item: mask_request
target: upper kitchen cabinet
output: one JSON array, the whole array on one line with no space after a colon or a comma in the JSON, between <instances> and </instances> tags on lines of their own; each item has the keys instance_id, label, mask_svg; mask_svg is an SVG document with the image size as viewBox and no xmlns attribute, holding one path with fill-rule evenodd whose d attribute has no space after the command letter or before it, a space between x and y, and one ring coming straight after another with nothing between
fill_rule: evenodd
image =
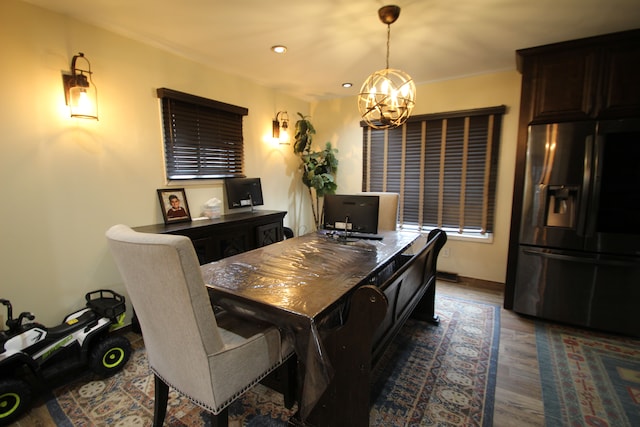
<instances>
[{"instance_id":1,"label":"upper kitchen cabinet","mask_svg":"<svg viewBox=\"0 0 640 427\"><path fill-rule=\"evenodd\" d=\"M632 30L624 32L525 49L517 51L518 68L523 76L522 106L529 115L528 123L539 123L607 118L631 117L640 115L640 30Z\"/></svg>"},{"instance_id":2,"label":"upper kitchen cabinet","mask_svg":"<svg viewBox=\"0 0 640 427\"><path fill-rule=\"evenodd\" d=\"M618 43L605 49L602 53L604 65L602 76L602 102L599 109L598 118L636 117L640 116L640 32L636 32L634 39Z\"/></svg>"}]
</instances>

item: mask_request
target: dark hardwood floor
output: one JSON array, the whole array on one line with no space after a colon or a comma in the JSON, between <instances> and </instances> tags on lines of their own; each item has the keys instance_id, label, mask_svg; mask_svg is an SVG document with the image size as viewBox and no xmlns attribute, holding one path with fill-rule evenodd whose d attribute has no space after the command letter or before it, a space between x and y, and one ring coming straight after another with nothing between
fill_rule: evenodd
<instances>
[{"instance_id":1,"label":"dark hardwood floor","mask_svg":"<svg viewBox=\"0 0 640 427\"><path fill-rule=\"evenodd\" d=\"M520 427L544 425L544 414L536 346L534 322L511 311L501 308L501 327L493 425L503 427L516 426ZM437 285L437 294L448 295L471 300L498 304L502 308L504 284L465 278L460 278L459 282L454 283L438 280Z\"/></svg>"}]
</instances>

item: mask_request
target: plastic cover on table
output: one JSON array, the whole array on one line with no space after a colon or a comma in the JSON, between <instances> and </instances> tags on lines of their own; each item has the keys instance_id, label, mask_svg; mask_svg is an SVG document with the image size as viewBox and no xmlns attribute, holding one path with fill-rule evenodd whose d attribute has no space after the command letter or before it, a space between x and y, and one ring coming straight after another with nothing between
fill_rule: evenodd
<instances>
[{"instance_id":1,"label":"plastic cover on table","mask_svg":"<svg viewBox=\"0 0 640 427\"><path fill-rule=\"evenodd\" d=\"M305 371L300 409L303 420L331 381L333 370L322 345L322 331L342 324L346 298L342 298L397 253L399 248L407 247L415 238L415 234L395 233L381 241L366 240L348 241L336 240L318 233L313 233L201 266L205 282L214 289L214 303L237 314L263 319L272 323L295 336L296 352L304 365Z\"/></svg>"}]
</instances>

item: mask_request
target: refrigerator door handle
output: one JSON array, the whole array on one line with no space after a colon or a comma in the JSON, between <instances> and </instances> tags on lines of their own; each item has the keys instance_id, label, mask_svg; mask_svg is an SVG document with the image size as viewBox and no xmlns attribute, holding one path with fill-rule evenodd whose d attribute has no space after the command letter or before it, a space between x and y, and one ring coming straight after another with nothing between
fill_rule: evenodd
<instances>
[{"instance_id":1,"label":"refrigerator door handle","mask_svg":"<svg viewBox=\"0 0 640 427\"><path fill-rule=\"evenodd\" d=\"M590 221L592 216L588 217L587 213L590 212L590 199L592 195L592 175L593 145L594 135L588 135L585 139L585 152L583 169L584 169L580 206L578 216L578 225L576 230L576 234L581 237L588 237L590 234Z\"/></svg>"},{"instance_id":2,"label":"refrigerator door handle","mask_svg":"<svg viewBox=\"0 0 640 427\"><path fill-rule=\"evenodd\" d=\"M639 266L640 264L640 259L635 261L630 261L619 259L609 258L603 259L599 257L580 256L570 255L562 253L539 249L522 249L523 253L534 256L538 256L549 259L561 261L565 261L581 263L585 263L593 265L606 266L628 267Z\"/></svg>"},{"instance_id":3,"label":"refrigerator door handle","mask_svg":"<svg viewBox=\"0 0 640 427\"><path fill-rule=\"evenodd\" d=\"M585 237L594 237L596 232L596 224L598 212L598 208L600 201L600 194L602 170L602 161L604 153L604 136L598 134L595 139L593 162L592 176L590 181L591 185L588 204L588 210L589 214L587 219Z\"/></svg>"}]
</instances>

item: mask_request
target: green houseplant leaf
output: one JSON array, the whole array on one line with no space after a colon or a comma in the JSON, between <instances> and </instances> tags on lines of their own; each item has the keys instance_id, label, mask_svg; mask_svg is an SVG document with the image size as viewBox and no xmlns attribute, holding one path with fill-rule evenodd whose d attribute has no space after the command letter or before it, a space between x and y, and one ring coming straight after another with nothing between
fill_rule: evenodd
<instances>
[{"instance_id":1,"label":"green houseplant leaf","mask_svg":"<svg viewBox=\"0 0 640 427\"><path fill-rule=\"evenodd\" d=\"M320 224L319 200L326 194L335 194L337 187L335 179L339 162L336 156L338 150L333 148L330 142L326 143L325 148L321 151L311 151L311 147L313 136L316 132L314 127L307 116L305 116L298 112L299 119L295 125L295 140L293 148L295 153L300 157L301 161L302 182L307 186L309 192L315 223L318 228Z\"/></svg>"}]
</instances>

